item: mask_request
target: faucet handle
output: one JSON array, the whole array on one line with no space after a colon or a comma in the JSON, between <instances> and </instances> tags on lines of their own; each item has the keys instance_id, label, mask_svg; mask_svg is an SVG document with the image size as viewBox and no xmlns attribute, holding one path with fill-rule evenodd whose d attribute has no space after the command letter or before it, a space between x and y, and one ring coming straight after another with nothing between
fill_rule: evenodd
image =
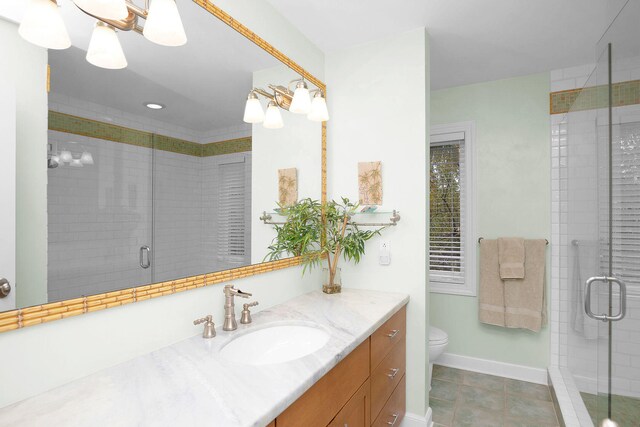
<instances>
[{"instance_id":1,"label":"faucet handle","mask_svg":"<svg viewBox=\"0 0 640 427\"><path fill-rule=\"evenodd\" d=\"M206 339L212 338L216 336L215 325L212 319L212 315L209 315L203 318L194 320L192 324L197 325L205 322L203 334L203 338L208 338Z\"/></svg>"},{"instance_id":2,"label":"faucet handle","mask_svg":"<svg viewBox=\"0 0 640 427\"><path fill-rule=\"evenodd\" d=\"M243 304L243 310L242 310L240 323L243 324L248 324L252 322L251 314L249 308L252 307L257 306L259 303L255 301L251 303L247 303Z\"/></svg>"}]
</instances>

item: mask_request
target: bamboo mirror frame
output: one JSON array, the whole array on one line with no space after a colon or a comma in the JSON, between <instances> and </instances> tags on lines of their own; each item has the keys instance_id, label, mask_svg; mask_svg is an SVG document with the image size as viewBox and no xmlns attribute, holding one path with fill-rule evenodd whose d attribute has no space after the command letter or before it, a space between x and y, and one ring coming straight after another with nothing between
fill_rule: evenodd
<instances>
[{"instance_id":1,"label":"bamboo mirror frame","mask_svg":"<svg viewBox=\"0 0 640 427\"><path fill-rule=\"evenodd\" d=\"M238 279L296 266L301 263L301 257L293 257L280 260L272 261L226 270L114 291L28 307L0 313L0 333L48 322L133 303ZM198 5L292 70L320 89L326 94L326 85L284 54L220 8L206 0L192 0ZM326 158L327 141L326 136L326 122L322 122L321 134L321 201L326 202L327 167Z\"/></svg>"}]
</instances>

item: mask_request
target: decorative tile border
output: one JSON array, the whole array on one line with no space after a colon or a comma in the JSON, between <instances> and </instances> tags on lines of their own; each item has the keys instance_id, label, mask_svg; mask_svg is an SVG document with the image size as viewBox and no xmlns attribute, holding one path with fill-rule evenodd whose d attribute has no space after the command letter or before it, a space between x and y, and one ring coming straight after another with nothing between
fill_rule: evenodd
<instances>
[{"instance_id":1,"label":"decorative tile border","mask_svg":"<svg viewBox=\"0 0 640 427\"><path fill-rule=\"evenodd\" d=\"M174 153L199 157L205 157L250 151L252 147L252 138L248 137L204 144L197 143L189 141L103 122L58 112L49 110L49 129L56 131L73 134L132 145L145 148L151 148Z\"/></svg>"},{"instance_id":2,"label":"decorative tile border","mask_svg":"<svg viewBox=\"0 0 640 427\"><path fill-rule=\"evenodd\" d=\"M143 286L36 306L0 313L0 333L74 316L175 293L238 279L300 265L301 257L295 257L203 275ZM257 45L306 79L327 94L325 84L243 25L208 0L192 0ZM321 162L322 202L327 200L327 135L326 122L322 122Z\"/></svg>"},{"instance_id":3,"label":"decorative tile border","mask_svg":"<svg viewBox=\"0 0 640 427\"><path fill-rule=\"evenodd\" d=\"M607 107L608 103L608 85L599 85L590 87L554 92L550 93L550 114L563 114L572 111L580 111ZM640 104L640 80L634 80L612 84L613 107L617 107Z\"/></svg>"},{"instance_id":4,"label":"decorative tile border","mask_svg":"<svg viewBox=\"0 0 640 427\"><path fill-rule=\"evenodd\" d=\"M205 144L202 145L201 157L205 157L236 153L251 151L252 149L252 137L244 137L246 138L241 138Z\"/></svg>"}]
</instances>

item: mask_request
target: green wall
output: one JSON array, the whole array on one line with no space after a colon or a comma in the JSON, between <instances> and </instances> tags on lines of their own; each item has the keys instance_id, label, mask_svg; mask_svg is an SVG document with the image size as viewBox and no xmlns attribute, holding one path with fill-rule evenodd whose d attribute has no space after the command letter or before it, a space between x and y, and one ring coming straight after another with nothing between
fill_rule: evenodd
<instances>
[{"instance_id":1,"label":"green wall","mask_svg":"<svg viewBox=\"0 0 640 427\"><path fill-rule=\"evenodd\" d=\"M550 220L550 168L549 74L547 73L433 91L431 95L431 125L468 121L476 121L476 145L477 237L520 236L530 238L550 238L551 229ZM541 368L545 368L549 361L549 325L538 334L523 330L514 330L482 324L478 321L476 297L460 296L431 293L430 314L431 324L445 330L449 336L448 353ZM549 278L549 252L547 258L547 297Z\"/></svg>"}]
</instances>

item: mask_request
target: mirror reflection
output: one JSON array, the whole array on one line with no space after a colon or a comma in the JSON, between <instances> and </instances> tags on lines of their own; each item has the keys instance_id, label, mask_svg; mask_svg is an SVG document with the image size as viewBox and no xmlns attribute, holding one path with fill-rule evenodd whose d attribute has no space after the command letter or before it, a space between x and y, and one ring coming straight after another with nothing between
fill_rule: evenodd
<instances>
[{"instance_id":1,"label":"mirror reflection","mask_svg":"<svg viewBox=\"0 0 640 427\"><path fill-rule=\"evenodd\" d=\"M50 69L50 90L43 98L42 93L28 100L31 109L45 102L47 121L18 122L16 178L15 272L0 272L0 276L13 276L11 297L0 300L1 311L235 268L263 262L275 231L260 221L262 211L273 211L278 202L290 203L305 197L321 198L321 121L328 118L322 93L278 61L193 2L180 2L172 21L153 23L151 10L146 22L130 9L124 18L114 12L113 26L92 18L90 9L83 11L68 1L57 8L68 37L68 47L63 37L34 40L23 27L0 18L1 33L10 35L16 50L26 48L32 55L21 54L18 69L35 65ZM21 205L20 192L42 192L43 204L39 207ZM26 159L26 146L22 146L20 127L31 126L30 144L42 146ZM21 79L45 79L45 72L27 73ZM43 243L47 251L19 250ZM29 94L17 91L16 102ZM48 45L49 51L25 41ZM31 182L27 185L21 180L28 176ZM131 25L129 31L117 25Z\"/></svg>"}]
</instances>

